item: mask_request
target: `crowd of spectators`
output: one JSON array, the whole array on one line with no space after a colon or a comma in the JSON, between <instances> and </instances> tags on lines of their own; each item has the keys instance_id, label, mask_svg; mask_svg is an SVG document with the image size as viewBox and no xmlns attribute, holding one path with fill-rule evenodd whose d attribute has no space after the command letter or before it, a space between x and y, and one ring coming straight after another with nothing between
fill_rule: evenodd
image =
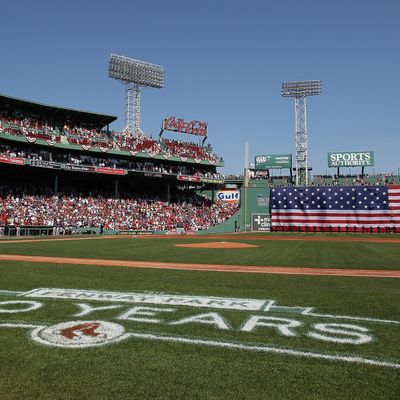
<instances>
[{"instance_id":1,"label":"crowd of spectators","mask_svg":"<svg viewBox=\"0 0 400 400\"><path fill-rule=\"evenodd\" d=\"M164 146L164 148L167 154L176 156L182 158L191 158L197 160L202 160L212 162L216 162L220 161L219 157L218 157L212 152L212 148L210 146L202 147L192 142L187 142L162 138L160 141Z\"/></svg>"},{"instance_id":2,"label":"crowd of spectators","mask_svg":"<svg viewBox=\"0 0 400 400\"><path fill-rule=\"evenodd\" d=\"M346 175L342 174L338 175L314 175L312 182L312 185L316 186L331 185L381 185L399 183L399 174L391 173L371 173L373 174L355 175Z\"/></svg>"},{"instance_id":3,"label":"crowd of spectators","mask_svg":"<svg viewBox=\"0 0 400 400\"><path fill-rule=\"evenodd\" d=\"M148 196L117 198L105 195L97 194L90 195L61 193L54 195L45 190L39 194L29 193L25 190L20 190L6 186L0 186L0 225L17 226L49 226L82 228L101 227L105 229L124 230L161 230L170 231L180 227L188 231L204 230L223 222L237 211L237 206L220 201L213 203L206 199L193 195L187 195L176 201L169 202L155 196Z\"/></svg>"},{"instance_id":4,"label":"crowd of spectators","mask_svg":"<svg viewBox=\"0 0 400 400\"><path fill-rule=\"evenodd\" d=\"M0 133L5 132L17 135L23 135L39 139L50 140L56 142L60 142L60 136L55 127L51 124L44 120L39 116L33 116L24 115L23 113L15 112L10 116L5 113L0 113Z\"/></svg>"},{"instance_id":5,"label":"crowd of spectators","mask_svg":"<svg viewBox=\"0 0 400 400\"><path fill-rule=\"evenodd\" d=\"M23 113L17 111L10 114L4 112L0 112L0 133L5 132L16 135L21 135L33 138L37 138L59 142L64 138L68 143L78 145L93 147L99 147L106 150L113 149L127 151L133 153L146 152L152 156L160 155L166 158L171 157L190 158L201 161L207 161L213 163L220 162L221 158L213 153L211 146L201 146L194 143L163 139L156 141L150 137L143 134L133 135L121 132L108 132L92 128L72 124L68 121L60 122L57 124L51 124L44 120L39 116Z\"/></svg>"},{"instance_id":6,"label":"crowd of spectators","mask_svg":"<svg viewBox=\"0 0 400 400\"><path fill-rule=\"evenodd\" d=\"M48 150L39 150L32 147L24 149L8 145L0 144L0 154L9 157L20 157L32 160L49 161L67 164L95 166L96 167L106 167L148 172L152 172L165 174L184 175L214 179L222 179L222 175L216 172L210 170L206 167L199 165L192 166L188 165L175 165L161 162L141 161L135 161L120 159L116 159L108 157L97 157L85 154L75 154L66 152L58 153Z\"/></svg>"}]
</instances>

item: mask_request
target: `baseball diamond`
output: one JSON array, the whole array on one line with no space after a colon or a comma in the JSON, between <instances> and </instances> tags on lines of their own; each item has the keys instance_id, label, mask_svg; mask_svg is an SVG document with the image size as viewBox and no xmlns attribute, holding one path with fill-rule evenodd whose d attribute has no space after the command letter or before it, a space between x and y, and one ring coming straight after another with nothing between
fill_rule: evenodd
<instances>
[{"instance_id":1,"label":"baseball diamond","mask_svg":"<svg viewBox=\"0 0 400 400\"><path fill-rule=\"evenodd\" d=\"M398 49L400 5L395 2L314 2L178 2L110 2L70 2L5 2L2 8L2 75L0 95L0 400L30 399L167 400L267 400L400 399L400 180L398 120Z\"/></svg>"}]
</instances>

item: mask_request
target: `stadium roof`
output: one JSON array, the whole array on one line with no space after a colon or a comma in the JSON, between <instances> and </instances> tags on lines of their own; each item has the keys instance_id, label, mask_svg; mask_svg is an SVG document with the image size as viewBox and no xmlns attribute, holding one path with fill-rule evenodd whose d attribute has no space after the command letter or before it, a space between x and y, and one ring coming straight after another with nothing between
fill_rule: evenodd
<instances>
[{"instance_id":1,"label":"stadium roof","mask_svg":"<svg viewBox=\"0 0 400 400\"><path fill-rule=\"evenodd\" d=\"M81 110L73 109L33 102L26 100L0 94L0 106L2 110L12 109L23 111L27 111L30 113L37 113L43 116L48 116L50 119L74 122L81 125L90 126L98 128L101 128L111 123L117 119L117 116L94 113Z\"/></svg>"}]
</instances>

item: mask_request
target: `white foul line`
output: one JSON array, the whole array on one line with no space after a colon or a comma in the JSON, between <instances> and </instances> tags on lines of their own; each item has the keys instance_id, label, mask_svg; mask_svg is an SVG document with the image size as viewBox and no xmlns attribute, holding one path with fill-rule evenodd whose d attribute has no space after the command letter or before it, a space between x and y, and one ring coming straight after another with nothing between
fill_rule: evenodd
<instances>
[{"instance_id":1,"label":"white foul line","mask_svg":"<svg viewBox=\"0 0 400 400\"><path fill-rule=\"evenodd\" d=\"M281 354L307 358L318 359L333 361L338 361L361 364L400 369L400 364L360 357L342 356L325 354L278 348L269 346L264 346L229 342L225 341L218 341L202 339L193 339L176 336L163 336L154 334L144 333L130 332L124 334L119 339L110 341L111 342L117 342L131 337L141 339L153 340L186 344L203 345L211 347L216 347L241 350L268 353ZM11 328L26 328L35 329L34 333L45 326L39 325L15 323L0 323L0 327Z\"/></svg>"},{"instance_id":2,"label":"white foul line","mask_svg":"<svg viewBox=\"0 0 400 400\"><path fill-rule=\"evenodd\" d=\"M183 337L171 336L164 336L153 334L131 332L127 334L131 337L142 339L144 339L188 344L203 345L213 347L227 348L241 350L269 353L282 354L308 358L319 359L334 361L341 361L351 363L365 364L370 365L400 369L400 364L359 357L343 356L332 355L294 350L278 348L267 346L244 344L223 341L219 341L200 339L192 339Z\"/></svg>"},{"instance_id":3,"label":"white foul line","mask_svg":"<svg viewBox=\"0 0 400 400\"><path fill-rule=\"evenodd\" d=\"M30 328L34 329L38 328L42 328L45 326L43 325L37 325L21 323L0 323L0 327L9 328Z\"/></svg>"}]
</instances>

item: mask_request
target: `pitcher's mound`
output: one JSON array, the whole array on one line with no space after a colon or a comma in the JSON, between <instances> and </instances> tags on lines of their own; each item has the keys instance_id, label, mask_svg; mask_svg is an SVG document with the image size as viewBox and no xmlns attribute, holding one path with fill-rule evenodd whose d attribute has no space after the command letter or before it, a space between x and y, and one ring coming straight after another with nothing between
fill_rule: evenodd
<instances>
[{"instance_id":1,"label":"pitcher's mound","mask_svg":"<svg viewBox=\"0 0 400 400\"><path fill-rule=\"evenodd\" d=\"M196 248L219 248L223 249L242 248L254 248L259 246L249 244L233 242L227 242L221 241L223 242L218 242L198 243L182 244L178 244L174 245L177 247Z\"/></svg>"}]
</instances>

